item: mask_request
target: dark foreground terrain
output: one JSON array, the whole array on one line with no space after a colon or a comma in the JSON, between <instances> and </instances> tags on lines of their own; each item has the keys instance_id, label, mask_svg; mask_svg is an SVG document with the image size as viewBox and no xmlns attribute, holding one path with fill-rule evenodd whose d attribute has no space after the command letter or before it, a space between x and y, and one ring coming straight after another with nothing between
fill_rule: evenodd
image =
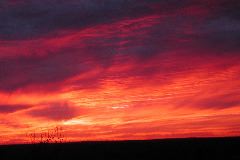
<instances>
[{"instance_id":1,"label":"dark foreground terrain","mask_svg":"<svg viewBox=\"0 0 240 160\"><path fill-rule=\"evenodd\" d=\"M216 160L220 159L231 160L240 160L240 137L236 138L200 138L178 139L153 140L143 141L125 141L103 142L87 142L77 143L55 144L44 144L22 145L16 145L0 146L0 160L13 160L20 159L24 160L31 159L50 159L48 160L61 159L68 160L75 159L109 159L113 160L118 159L145 159L149 160L154 159L173 159L194 160L198 160L202 159L207 160Z\"/></svg>"}]
</instances>

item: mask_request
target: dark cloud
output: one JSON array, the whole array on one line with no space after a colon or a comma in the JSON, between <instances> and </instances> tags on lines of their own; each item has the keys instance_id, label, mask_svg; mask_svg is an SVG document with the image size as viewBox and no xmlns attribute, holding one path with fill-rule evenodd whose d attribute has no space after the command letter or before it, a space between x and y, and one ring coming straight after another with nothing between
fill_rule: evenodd
<instances>
[{"instance_id":1,"label":"dark cloud","mask_svg":"<svg viewBox=\"0 0 240 160\"><path fill-rule=\"evenodd\" d=\"M237 91L231 91L233 92L229 92L221 95L215 96L209 98L203 99L196 103L201 107L206 108L217 108L215 109L228 108L235 107L240 105L239 94Z\"/></svg>"},{"instance_id":2,"label":"dark cloud","mask_svg":"<svg viewBox=\"0 0 240 160\"><path fill-rule=\"evenodd\" d=\"M4 113L4 114L8 113L12 113L18 111L30 108L32 106L28 105L0 105L0 113Z\"/></svg>"},{"instance_id":3,"label":"dark cloud","mask_svg":"<svg viewBox=\"0 0 240 160\"><path fill-rule=\"evenodd\" d=\"M237 43L240 39L240 21L234 19L223 17L216 17L218 18L210 19L212 20L206 19L201 21L201 23L197 23L194 25L187 26L185 30L189 29L190 32L192 29L192 32L187 34L185 33L176 34L177 36L186 40L187 40L187 43L182 43L182 47L188 48L190 49L201 50L207 52L209 54L218 52L219 54L227 51L234 52L239 50L239 47ZM185 24L189 23L186 20Z\"/></svg>"},{"instance_id":4,"label":"dark cloud","mask_svg":"<svg viewBox=\"0 0 240 160\"><path fill-rule=\"evenodd\" d=\"M218 95L213 95L208 97L195 100L195 97L189 97L189 99L188 100L184 100L184 102L181 102L178 106L182 107L185 106L190 106L188 105L194 106L200 109L216 109L216 110L228 108L235 107L240 105L239 95L238 92L235 92L229 91L224 94Z\"/></svg>"},{"instance_id":5,"label":"dark cloud","mask_svg":"<svg viewBox=\"0 0 240 160\"><path fill-rule=\"evenodd\" d=\"M38 108L32 110L27 112L27 114L34 117L38 117L45 118L51 120L65 120L70 119L78 115L80 115L79 114L76 109L72 107L66 103L53 103L55 104L50 104L46 106Z\"/></svg>"},{"instance_id":6,"label":"dark cloud","mask_svg":"<svg viewBox=\"0 0 240 160\"><path fill-rule=\"evenodd\" d=\"M235 107L240 105L240 101L238 100L231 100L215 99L204 99L206 100L202 100L202 101L197 103L200 108L210 108L221 109Z\"/></svg>"},{"instance_id":7,"label":"dark cloud","mask_svg":"<svg viewBox=\"0 0 240 160\"><path fill-rule=\"evenodd\" d=\"M61 81L67 78L86 71L90 69L91 67L80 59L75 57L71 54L66 53L57 55L56 54L48 55L45 57L39 58L41 57L19 57L12 59L0 59L0 83L1 81L0 88L1 90L10 91L14 90L33 84L38 84L38 85L57 82Z\"/></svg>"},{"instance_id":8,"label":"dark cloud","mask_svg":"<svg viewBox=\"0 0 240 160\"><path fill-rule=\"evenodd\" d=\"M68 29L76 29L88 27L98 24L106 23L115 21L116 19L118 20L124 17L134 17L140 15L145 14L151 11L143 2L139 2L135 0L104 0L100 1L96 0L87 0L89 1L81 0L68 1L56 0L46 0L40 1L30 0L26 0L19 4L13 5L4 5L5 7L0 10L0 18L2 22L0 26L0 38L5 40L16 39L25 39L37 37L45 35L50 32L53 32L57 30Z\"/></svg>"},{"instance_id":9,"label":"dark cloud","mask_svg":"<svg viewBox=\"0 0 240 160\"><path fill-rule=\"evenodd\" d=\"M58 30L73 29L81 29L94 26L98 24L111 23L126 18L133 18L153 13L157 13L161 15L171 15L186 7L197 6L210 10L209 14L214 18L220 17L233 18L238 20L239 11L235 4L237 1L231 1L223 0L216 3L205 3L198 0L193 1L187 0L182 1L172 0L165 1L161 0L87 0L89 1L81 0L66 1L60 0L44 0L40 1L30 0L24 0L20 2L11 3L8 1L1 1L0 18L3 23L0 24L0 39L7 40L36 38L44 36L54 35ZM184 13L176 13L179 15L186 16ZM153 6L159 6L157 8Z\"/></svg>"}]
</instances>

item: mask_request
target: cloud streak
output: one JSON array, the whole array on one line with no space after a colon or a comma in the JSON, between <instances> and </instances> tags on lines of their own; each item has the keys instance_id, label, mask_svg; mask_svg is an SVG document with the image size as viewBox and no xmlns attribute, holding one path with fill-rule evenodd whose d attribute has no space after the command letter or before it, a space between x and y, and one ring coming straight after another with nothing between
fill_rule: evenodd
<instances>
[{"instance_id":1,"label":"cloud streak","mask_svg":"<svg viewBox=\"0 0 240 160\"><path fill-rule=\"evenodd\" d=\"M18 111L24 110L29 108L32 106L26 105L0 105L0 113L4 114L17 112Z\"/></svg>"}]
</instances>

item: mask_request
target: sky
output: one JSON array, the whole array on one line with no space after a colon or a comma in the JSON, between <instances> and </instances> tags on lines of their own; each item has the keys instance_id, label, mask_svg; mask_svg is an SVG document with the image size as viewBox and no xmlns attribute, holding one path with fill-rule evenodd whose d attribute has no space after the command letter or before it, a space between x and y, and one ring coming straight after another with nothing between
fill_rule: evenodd
<instances>
[{"instance_id":1,"label":"sky","mask_svg":"<svg viewBox=\"0 0 240 160\"><path fill-rule=\"evenodd\" d=\"M69 141L115 140L199 137L240 136L240 18L239 0L99 0L73 0L69 1L61 0L0 0L0 144L6 144L25 143L29 142L28 134L46 131L56 126L61 126L64 134Z\"/></svg>"}]
</instances>

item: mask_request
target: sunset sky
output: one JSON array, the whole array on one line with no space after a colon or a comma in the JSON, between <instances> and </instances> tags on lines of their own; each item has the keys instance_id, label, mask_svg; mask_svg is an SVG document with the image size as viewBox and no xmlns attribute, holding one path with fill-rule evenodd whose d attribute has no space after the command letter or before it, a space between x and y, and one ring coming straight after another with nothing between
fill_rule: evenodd
<instances>
[{"instance_id":1,"label":"sunset sky","mask_svg":"<svg viewBox=\"0 0 240 160\"><path fill-rule=\"evenodd\" d=\"M240 136L240 12L238 0L68 0L0 0L0 144L25 143L30 140L25 134L47 130L56 126L62 126L64 133L69 141L145 139L193 137Z\"/></svg>"}]
</instances>

